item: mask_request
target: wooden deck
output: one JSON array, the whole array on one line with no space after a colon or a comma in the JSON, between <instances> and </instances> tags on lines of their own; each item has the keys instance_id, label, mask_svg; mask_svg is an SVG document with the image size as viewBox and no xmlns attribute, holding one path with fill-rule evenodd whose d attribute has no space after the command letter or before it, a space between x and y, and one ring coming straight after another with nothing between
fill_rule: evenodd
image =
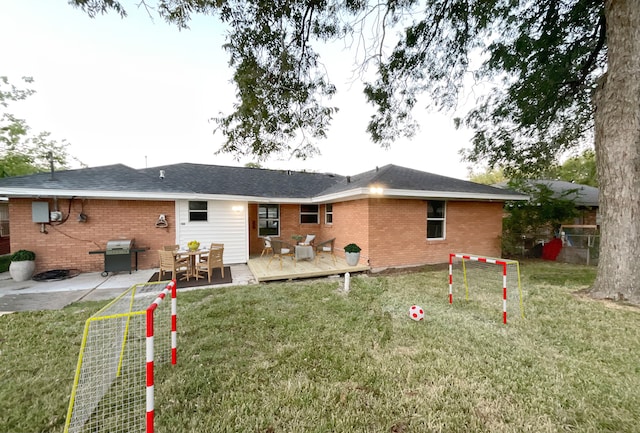
<instances>
[{"instance_id":1,"label":"wooden deck","mask_svg":"<svg viewBox=\"0 0 640 433\"><path fill-rule=\"evenodd\" d=\"M263 256L265 257L257 257L249 258L248 265L257 282L311 278L342 274L349 272L361 272L370 270L369 266L363 265L351 266L347 264L344 258L336 257L336 263L335 265L330 257L322 256L316 265L316 260L300 260L295 263L290 257L283 257L281 270L278 258L274 259L268 267L268 264L271 257Z\"/></svg>"}]
</instances>

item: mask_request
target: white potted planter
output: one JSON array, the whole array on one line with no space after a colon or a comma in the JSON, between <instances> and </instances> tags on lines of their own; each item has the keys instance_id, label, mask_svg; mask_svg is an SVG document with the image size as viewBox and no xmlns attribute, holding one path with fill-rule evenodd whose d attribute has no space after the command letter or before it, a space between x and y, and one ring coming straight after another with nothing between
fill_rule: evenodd
<instances>
[{"instance_id":1,"label":"white potted planter","mask_svg":"<svg viewBox=\"0 0 640 433\"><path fill-rule=\"evenodd\" d=\"M357 244L351 243L344 247L345 254L345 258L348 265L352 266L356 266L359 261L361 248Z\"/></svg>"},{"instance_id":2,"label":"white potted planter","mask_svg":"<svg viewBox=\"0 0 640 433\"><path fill-rule=\"evenodd\" d=\"M12 255L9 270L12 279L18 282L26 281L32 278L35 268L35 253L27 250L19 250Z\"/></svg>"}]
</instances>

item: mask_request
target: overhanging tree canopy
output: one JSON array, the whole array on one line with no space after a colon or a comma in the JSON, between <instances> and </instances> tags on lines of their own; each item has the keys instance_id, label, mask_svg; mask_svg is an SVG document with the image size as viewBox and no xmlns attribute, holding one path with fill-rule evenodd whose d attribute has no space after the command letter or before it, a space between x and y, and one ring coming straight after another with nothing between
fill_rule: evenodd
<instances>
[{"instance_id":1,"label":"overhanging tree canopy","mask_svg":"<svg viewBox=\"0 0 640 433\"><path fill-rule=\"evenodd\" d=\"M335 91L321 65L315 46L326 41L348 37L375 40L364 61L377 64L377 77L365 86L366 97L377 108L368 128L374 142L387 146L400 135L411 135L414 127L411 114L421 94L428 94L433 108L452 108L457 102L457 95L465 79L489 80L494 86L460 122L474 130L473 147L465 156L469 161L485 161L505 168L506 173L537 174L554 162L558 154L595 136L603 219L599 275L593 293L640 300L640 278L630 265L620 264L619 255L632 256L640 252L640 223L631 216L640 213L640 205L632 197L640 188L640 79L640 0L542 0L535 2L520 0L388 0L383 2L311 0L304 1L218 0L159 0L153 4L142 1L142 6L154 6L163 18L185 29L193 13L215 14L230 27L226 45L239 98L232 113L215 119L227 139L222 151L257 155L261 160L274 153L287 152L303 158L316 152L315 140L324 137L335 108L323 104ZM70 0L91 16L111 10L127 15L122 5L114 0ZM389 54L385 51L385 40L398 30L397 42ZM481 55L481 65L471 71L473 55ZM622 240L618 233L633 233Z\"/></svg>"},{"instance_id":2,"label":"overhanging tree canopy","mask_svg":"<svg viewBox=\"0 0 640 433\"><path fill-rule=\"evenodd\" d=\"M373 38L375 42L366 47L365 62L375 62L378 68L377 79L365 85L366 98L377 108L368 128L374 142L387 146L401 135L411 135L415 129L411 114L421 94L427 94L433 108L453 108L458 102L457 96L465 80L495 82L494 86L462 121L474 130L474 148L465 156L472 161L486 160L492 165L500 165L508 171L538 171L553 162L558 153L575 145L592 132L593 111L590 99L597 78L606 67L606 46L604 6L600 0L522 2L514 0L435 0L423 2L412 0L379 2L357 1L326 1L190 0L160 1L156 5L142 2L149 9L155 6L163 18L185 29L193 13L215 14L230 27L225 46L234 75L238 99L233 112L216 119L218 127L227 139L221 151L254 155L261 159L285 151L303 159L317 152L316 140L324 137L336 108L328 104L335 90L315 48L326 41L348 37ZM120 2L103 0L73 0L92 16L113 9L124 16L126 12ZM384 45L398 31L398 42L390 53L385 54ZM472 56L482 56L484 62L475 70L470 70Z\"/></svg>"}]
</instances>

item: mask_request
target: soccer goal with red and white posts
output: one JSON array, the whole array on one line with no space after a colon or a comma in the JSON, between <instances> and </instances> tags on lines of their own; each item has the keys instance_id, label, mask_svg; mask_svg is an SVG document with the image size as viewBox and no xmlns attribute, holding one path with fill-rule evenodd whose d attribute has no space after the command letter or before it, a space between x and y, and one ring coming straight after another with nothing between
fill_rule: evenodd
<instances>
[{"instance_id":1,"label":"soccer goal with red and white posts","mask_svg":"<svg viewBox=\"0 0 640 433\"><path fill-rule=\"evenodd\" d=\"M521 317L524 318L524 311L519 262L515 260L489 257L478 255L462 253L449 253L449 303L453 304L454 287L464 286L465 292L465 299L469 300L470 288L473 295L473 299L489 309L493 308L499 298L497 294L502 292L502 323L507 324L507 300L519 300Z\"/></svg>"}]
</instances>

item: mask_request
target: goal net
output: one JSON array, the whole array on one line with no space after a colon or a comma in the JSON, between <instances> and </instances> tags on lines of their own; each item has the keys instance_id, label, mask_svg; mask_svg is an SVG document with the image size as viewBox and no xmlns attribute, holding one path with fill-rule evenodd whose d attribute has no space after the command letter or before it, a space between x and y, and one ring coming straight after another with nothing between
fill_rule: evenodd
<instances>
[{"instance_id":1,"label":"goal net","mask_svg":"<svg viewBox=\"0 0 640 433\"><path fill-rule=\"evenodd\" d=\"M176 282L135 284L86 321L66 420L64 432L153 432L154 404L154 363L170 362L176 364Z\"/></svg>"},{"instance_id":2,"label":"goal net","mask_svg":"<svg viewBox=\"0 0 640 433\"><path fill-rule=\"evenodd\" d=\"M501 302L503 323L507 324L507 305L514 305L516 301L519 305L521 315L524 319L524 311L519 264L517 260L487 257L462 253L451 253L449 259L449 302L454 303L454 288L456 292L456 297L459 298L460 289L464 288L464 298L469 301L470 295L483 309L494 310Z\"/></svg>"}]
</instances>

